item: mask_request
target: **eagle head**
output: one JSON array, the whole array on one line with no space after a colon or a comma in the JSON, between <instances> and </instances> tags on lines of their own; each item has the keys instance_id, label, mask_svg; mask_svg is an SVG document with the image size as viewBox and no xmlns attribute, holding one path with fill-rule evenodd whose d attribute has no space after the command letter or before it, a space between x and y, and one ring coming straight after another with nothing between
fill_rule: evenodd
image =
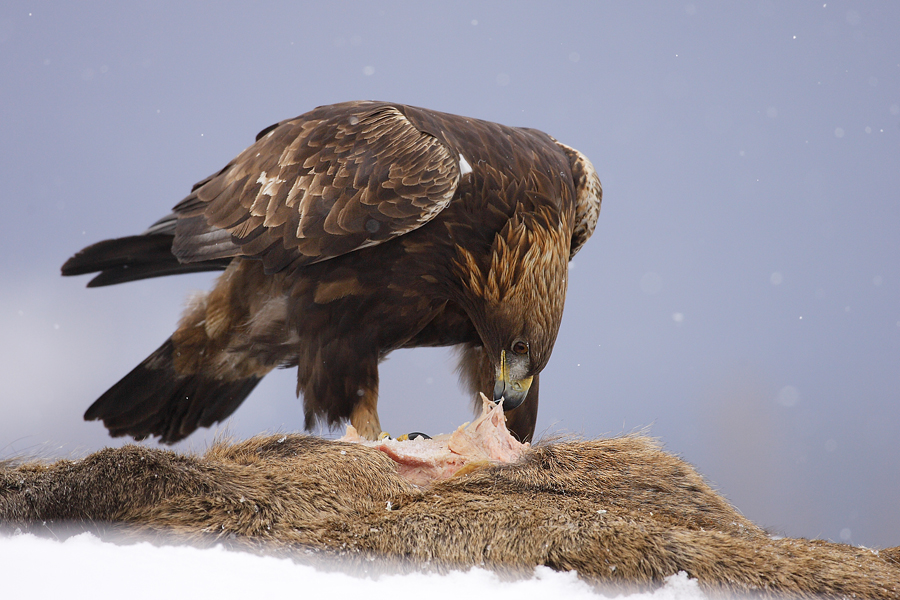
<instances>
[{"instance_id":1,"label":"eagle head","mask_svg":"<svg viewBox=\"0 0 900 600\"><path fill-rule=\"evenodd\" d=\"M461 249L458 264L467 294L468 311L482 342L483 350L492 366L495 381L493 395L495 403L503 400L505 409L517 408L525 399L534 377L546 366L554 345L562 317L567 285L567 274L572 234L569 216L545 206L535 212L515 214L495 237L487 260L480 262L468 251Z\"/></svg>"}]
</instances>

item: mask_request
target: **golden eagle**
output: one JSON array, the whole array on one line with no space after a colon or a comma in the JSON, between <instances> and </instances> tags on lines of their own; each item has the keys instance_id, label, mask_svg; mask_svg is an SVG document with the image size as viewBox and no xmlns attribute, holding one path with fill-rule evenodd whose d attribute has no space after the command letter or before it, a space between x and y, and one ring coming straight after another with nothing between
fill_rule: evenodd
<instances>
[{"instance_id":1,"label":"golden eagle","mask_svg":"<svg viewBox=\"0 0 900 600\"><path fill-rule=\"evenodd\" d=\"M458 346L461 350L460 371L471 387L505 403L510 430L525 441L533 435L538 407L538 376L550 357L562 316L569 261L594 231L603 191L593 166L582 154L538 130L512 127L393 103L365 101L324 106L264 129L250 146L218 172L196 184L189 195L143 234L98 242L77 253L62 266L63 276L100 272L87 286L92 287L178 273L225 270L210 292L192 301L171 338L87 408L85 420L101 419L112 436L155 437L170 444L229 416L268 372L277 367L297 367L307 429L319 418L333 426L347 418L365 437L374 438L382 431L377 414L378 362L394 349L427 346Z\"/></svg>"}]
</instances>

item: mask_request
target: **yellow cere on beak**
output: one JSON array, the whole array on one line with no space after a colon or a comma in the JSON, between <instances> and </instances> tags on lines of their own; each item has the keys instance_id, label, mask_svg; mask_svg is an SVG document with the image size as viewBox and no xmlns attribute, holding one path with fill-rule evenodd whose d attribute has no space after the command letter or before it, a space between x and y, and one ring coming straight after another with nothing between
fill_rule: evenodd
<instances>
[{"instance_id":1,"label":"yellow cere on beak","mask_svg":"<svg viewBox=\"0 0 900 600\"><path fill-rule=\"evenodd\" d=\"M525 400L534 376L529 376L516 380L511 380L509 373L509 362L507 358L506 351L501 350L500 372L495 384L493 394L495 403L499 403L503 399L503 409L508 410L513 409L519 406Z\"/></svg>"}]
</instances>

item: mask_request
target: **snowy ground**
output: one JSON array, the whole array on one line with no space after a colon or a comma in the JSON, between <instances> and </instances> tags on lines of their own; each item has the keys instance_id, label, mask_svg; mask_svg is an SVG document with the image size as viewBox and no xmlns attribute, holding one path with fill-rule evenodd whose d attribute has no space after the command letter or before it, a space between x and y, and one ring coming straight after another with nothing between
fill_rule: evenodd
<instances>
[{"instance_id":1,"label":"snowy ground","mask_svg":"<svg viewBox=\"0 0 900 600\"><path fill-rule=\"evenodd\" d=\"M426 574L384 575L374 579L359 578L338 572L325 572L284 559L231 551L219 547L204 549L182 546L157 546L147 543L120 545L104 541L88 532L60 541L40 538L30 534L0 537L0 571L4 572L3 598L64 598L68 600L83 598L214 598L218 600L322 594L331 597L395 597L399 595L436 600L447 598L463 599L487 594L493 600L533 598L567 598L572 600L604 597L578 579L574 573L559 573L544 567L536 568L533 579L514 582L503 582L490 572L480 569L441 575ZM706 600L696 582L681 573L667 579L665 586L652 593L632 594L626 598L637 600Z\"/></svg>"}]
</instances>

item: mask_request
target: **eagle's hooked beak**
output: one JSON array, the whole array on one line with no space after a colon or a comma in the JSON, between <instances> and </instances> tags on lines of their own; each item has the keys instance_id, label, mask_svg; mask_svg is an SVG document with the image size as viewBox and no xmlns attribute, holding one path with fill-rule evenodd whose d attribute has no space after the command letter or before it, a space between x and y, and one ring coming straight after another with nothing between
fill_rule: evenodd
<instances>
[{"instance_id":1,"label":"eagle's hooked beak","mask_svg":"<svg viewBox=\"0 0 900 600\"><path fill-rule=\"evenodd\" d=\"M494 402L498 403L503 399L503 410L510 410L519 406L525 399L532 382L534 376L528 376L521 379L510 379L509 371L510 371L508 358L505 350L501 350L501 357L499 373L495 383L493 394Z\"/></svg>"}]
</instances>

